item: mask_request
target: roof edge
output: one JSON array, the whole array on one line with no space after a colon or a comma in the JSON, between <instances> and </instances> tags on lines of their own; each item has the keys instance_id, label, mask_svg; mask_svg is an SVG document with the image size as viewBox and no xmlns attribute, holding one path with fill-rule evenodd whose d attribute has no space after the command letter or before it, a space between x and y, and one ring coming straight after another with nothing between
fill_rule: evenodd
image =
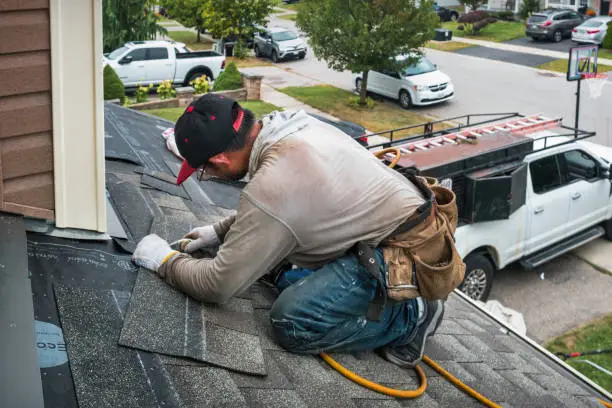
<instances>
[{"instance_id":1,"label":"roof edge","mask_svg":"<svg viewBox=\"0 0 612 408\"><path fill-rule=\"evenodd\" d=\"M456 288L453 292L467 303L471 305L495 321L507 330L515 335L529 345L551 360L559 366L569 372L599 393L610 401L612 401L612 394L566 363L532 339L521 334L477 304L475 301Z\"/></svg>"}]
</instances>

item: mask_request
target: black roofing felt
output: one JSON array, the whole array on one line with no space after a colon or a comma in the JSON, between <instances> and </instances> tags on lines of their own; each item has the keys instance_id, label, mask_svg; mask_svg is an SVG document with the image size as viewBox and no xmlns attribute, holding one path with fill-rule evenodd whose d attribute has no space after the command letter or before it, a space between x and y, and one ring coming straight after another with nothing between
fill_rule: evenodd
<instances>
[{"instance_id":1,"label":"black roofing felt","mask_svg":"<svg viewBox=\"0 0 612 408\"><path fill-rule=\"evenodd\" d=\"M332 369L317 356L297 355L285 351L274 342L268 312L275 299L275 290L259 283L233 299L226 307L204 306L175 292L147 270L139 271L113 241L101 243L83 242L28 234L28 248L36 318L62 327L68 350L69 363L41 370L46 407L76 407L75 394L82 407L383 407L461 407L482 406L427 366L423 366L428 379L428 388L422 397L412 400L400 400L368 390L350 381ZM427 344L426 354L460 379L503 407L596 407L596 392L518 337L501 329L498 323L457 295L452 294L447 302L444 320L438 332ZM211 205L224 200L211 189L205 193L211 200L189 193L191 200L183 200L188 211L173 197L161 197L165 193L142 189L138 166L125 163L107 162L107 183L112 202L133 240L154 229L171 241L195 222L207 223L232 212ZM156 120L115 106L106 105L107 121L119 122L106 126L106 133L122 132L122 139L138 143L139 155L158 158L158 167L143 159L147 171L173 172L165 162L179 163L166 150ZM332 355L342 364L369 379L391 386L407 389L419 387L415 372L392 365L373 352ZM147 348L184 356L185 344L219 352L214 366L191 359L143 351ZM267 375L251 375L244 372L261 370Z\"/></svg>"}]
</instances>

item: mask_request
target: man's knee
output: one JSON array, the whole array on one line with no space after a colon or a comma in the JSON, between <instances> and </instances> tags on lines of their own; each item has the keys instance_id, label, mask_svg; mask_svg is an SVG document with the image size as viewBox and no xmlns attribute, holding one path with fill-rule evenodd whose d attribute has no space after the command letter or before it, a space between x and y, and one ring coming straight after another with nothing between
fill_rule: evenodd
<instances>
[{"instance_id":1,"label":"man's knee","mask_svg":"<svg viewBox=\"0 0 612 408\"><path fill-rule=\"evenodd\" d=\"M270 320L276 342L288 351L299 352L305 349L308 343L312 341L315 335L312 331L305 328L300 319L301 314L297 299L291 296L285 296L287 291L285 291L279 297L270 310Z\"/></svg>"}]
</instances>

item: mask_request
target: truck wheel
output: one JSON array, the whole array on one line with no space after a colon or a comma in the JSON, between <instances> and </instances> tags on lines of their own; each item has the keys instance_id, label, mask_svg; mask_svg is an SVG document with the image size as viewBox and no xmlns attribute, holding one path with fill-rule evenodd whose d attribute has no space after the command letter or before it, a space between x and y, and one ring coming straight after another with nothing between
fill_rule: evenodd
<instances>
[{"instance_id":1,"label":"truck wheel","mask_svg":"<svg viewBox=\"0 0 612 408\"><path fill-rule=\"evenodd\" d=\"M254 49L254 53L256 57L260 57L261 54L260 53L259 47L257 46L255 46Z\"/></svg>"},{"instance_id":2,"label":"truck wheel","mask_svg":"<svg viewBox=\"0 0 612 408\"><path fill-rule=\"evenodd\" d=\"M210 73L206 72L196 72L189 74L188 78L185 83L184 85L187 86L189 86L191 81L192 81L204 75L206 76L209 82L211 82L212 79Z\"/></svg>"},{"instance_id":3,"label":"truck wheel","mask_svg":"<svg viewBox=\"0 0 612 408\"><path fill-rule=\"evenodd\" d=\"M464 261L466 265L464 280L458 288L471 298L475 300L486 301L490 293L492 286L494 271L494 266L490 260L484 255L479 253L475 253L468 256Z\"/></svg>"},{"instance_id":4,"label":"truck wheel","mask_svg":"<svg viewBox=\"0 0 612 408\"><path fill-rule=\"evenodd\" d=\"M605 235L606 239L612 241L612 218L611 218L604 223Z\"/></svg>"},{"instance_id":5,"label":"truck wheel","mask_svg":"<svg viewBox=\"0 0 612 408\"><path fill-rule=\"evenodd\" d=\"M453 22L457 21L458 17L458 13L451 13L450 17L450 21L454 21Z\"/></svg>"},{"instance_id":6,"label":"truck wheel","mask_svg":"<svg viewBox=\"0 0 612 408\"><path fill-rule=\"evenodd\" d=\"M277 63L278 61L278 55L276 51L274 51L276 50L272 51L271 58L274 63Z\"/></svg>"}]
</instances>

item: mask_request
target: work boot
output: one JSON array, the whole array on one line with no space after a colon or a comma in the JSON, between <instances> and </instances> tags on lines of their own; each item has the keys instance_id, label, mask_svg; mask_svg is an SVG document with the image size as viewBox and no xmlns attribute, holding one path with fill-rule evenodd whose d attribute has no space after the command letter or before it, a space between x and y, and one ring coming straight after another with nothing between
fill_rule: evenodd
<instances>
[{"instance_id":1,"label":"work boot","mask_svg":"<svg viewBox=\"0 0 612 408\"><path fill-rule=\"evenodd\" d=\"M415 331L406 345L384 346L381 351L384 358L397 365L404 368L414 368L423 358L426 339L434 334L442 320L444 311L444 302L441 300L432 301L418 302L424 306L424 312L417 323Z\"/></svg>"}]
</instances>

